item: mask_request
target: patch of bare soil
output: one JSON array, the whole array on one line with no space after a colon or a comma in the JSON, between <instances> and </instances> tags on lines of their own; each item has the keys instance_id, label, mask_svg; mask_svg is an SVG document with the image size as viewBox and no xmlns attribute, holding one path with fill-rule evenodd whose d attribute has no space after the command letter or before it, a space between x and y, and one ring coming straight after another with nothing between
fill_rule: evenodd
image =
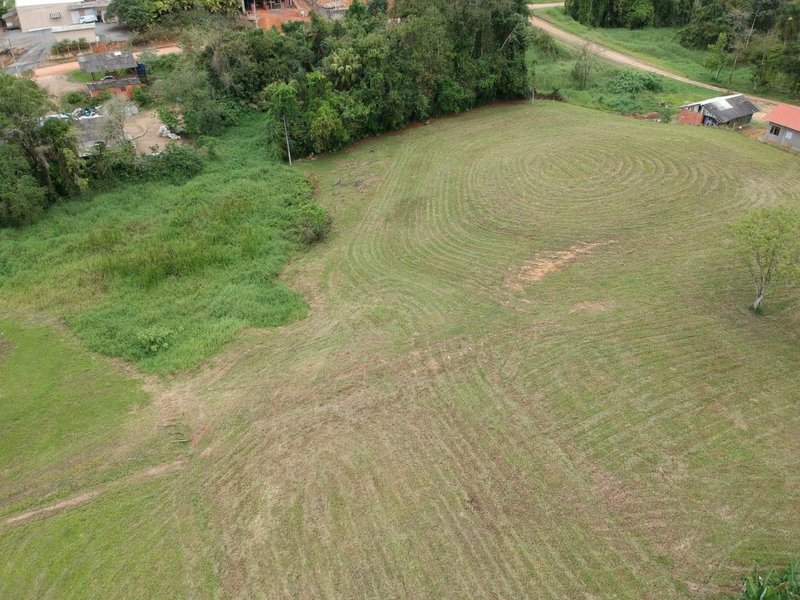
<instances>
[{"instance_id":1,"label":"patch of bare soil","mask_svg":"<svg viewBox=\"0 0 800 600\"><path fill-rule=\"evenodd\" d=\"M38 84L48 90L51 95L58 101L62 96L68 92L72 91L87 92L86 84L69 80L67 72L48 75L37 75L35 79Z\"/></svg>"},{"instance_id":2,"label":"patch of bare soil","mask_svg":"<svg viewBox=\"0 0 800 600\"><path fill-rule=\"evenodd\" d=\"M131 137L137 153L150 153L154 147L160 150L164 148L169 139L158 135L159 128L162 124L156 114L155 110L150 109L143 110L133 116L126 118L124 127L125 133Z\"/></svg>"},{"instance_id":3,"label":"patch of bare soil","mask_svg":"<svg viewBox=\"0 0 800 600\"><path fill-rule=\"evenodd\" d=\"M524 263L516 268L510 266L503 283L504 287L516 291L521 291L528 285L539 281L549 274L559 271L579 259L592 253L596 248L613 242L594 242L577 244L564 251L542 253L532 260Z\"/></svg>"},{"instance_id":4,"label":"patch of bare soil","mask_svg":"<svg viewBox=\"0 0 800 600\"><path fill-rule=\"evenodd\" d=\"M583 311L590 312L604 312L614 307L614 303L610 301L596 301L594 302L588 301L574 304L572 307L570 313Z\"/></svg>"},{"instance_id":5,"label":"patch of bare soil","mask_svg":"<svg viewBox=\"0 0 800 600\"><path fill-rule=\"evenodd\" d=\"M175 472L184 468L188 464L186 460L181 459L153 467L90 491L41 508L28 511L5 519L4 526L14 526L23 524L40 517L48 517L61 512L87 503L106 491L115 484L121 484L144 480Z\"/></svg>"},{"instance_id":6,"label":"patch of bare soil","mask_svg":"<svg viewBox=\"0 0 800 600\"><path fill-rule=\"evenodd\" d=\"M4 521L6 525L18 525L29 521L37 517L45 517L88 502L100 494L100 490L94 490L42 508L29 511L13 517L8 518Z\"/></svg>"}]
</instances>

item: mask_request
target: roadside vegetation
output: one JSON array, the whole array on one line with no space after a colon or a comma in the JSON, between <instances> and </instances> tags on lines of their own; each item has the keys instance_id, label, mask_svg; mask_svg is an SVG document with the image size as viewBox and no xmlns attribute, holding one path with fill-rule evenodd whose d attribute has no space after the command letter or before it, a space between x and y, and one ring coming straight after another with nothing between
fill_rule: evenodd
<instances>
[{"instance_id":1,"label":"roadside vegetation","mask_svg":"<svg viewBox=\"0 0 800 600\"><path fill-rule=\"evenodd\" d=\"M697 81L746 93L752 93L757 90L759 94L781 100L793 100L793 95L769 89L760 89L754 83L754 69L752 64L739 64L734 72L730 70L730 59L726 48L723 48L721 59L713 65L709 60L710 50L688 48L680 44L677 36L680 29L672 27L634 29L620 28L594 28L583 25L567 15L559 8L535 10L535 18L540 18L552 23L558 27L592 42L635 57L668 71ZM709 91L705 90L705 97L709 96Z\"/></svg>"},{"instance_id":2,"label":"roadside vegetation","mask_svg":"<svg viewBox=\"0 0 800 600\"><path fill-rule=\"evenodd\" d=\"M614 65L586 48L578 49L558 43L548 33L534 29L527 57L532 85L540 96L557 97L578 105L629 115L636 114L640 115L658 113L658 117L667 123L681 104L707 97L708 90L655 75Z\"/></svg>"},{"instance_id":3,"label":"roadside vegetation","mask_svg":"<svg viewBox=\"0 0 800 600\"><path fill-rule=\"evenodd\" d=\"M624 52L628 52L664 68L694 79L742 91L796 98L800 97L800 5L794 0L737 0L728 4L717 0L705 0L693 3L670 0L638 0L620 3L568 0L563 9L548 9L545 18L570 31ZM720 60L708 61L719 50Z\"/></svg>"}]
</instances>

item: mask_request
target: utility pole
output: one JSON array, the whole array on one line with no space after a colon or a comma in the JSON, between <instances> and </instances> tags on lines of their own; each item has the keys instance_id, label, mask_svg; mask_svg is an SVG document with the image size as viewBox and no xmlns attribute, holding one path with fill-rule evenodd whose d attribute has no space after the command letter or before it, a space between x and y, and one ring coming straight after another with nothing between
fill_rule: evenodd
<instances>
[{"instance_id":1,"label":"utility pole","mask_svg":"<svg viewBox=\"0 0 800 600\"><path fill-rule=\"evenodd\" d=\"M288 132L288 128L286 118L284 114L283 120L285 135L287 149L288 161L290 166L292 166L292 160Z\"/></svg>"},{"instance_id":2,"label":"utility pole","mask_svg":"<svg viewBox=\"0 0 800 600\"><path fill-rule=\"evenodd\" d=\"M17 76L21 75L20 74L19 66L16 60L16 55L14 50L11 44L11 40L10 39L6 40L8 41L9 50L11 54L15 69Z\"/></svg>"}]
</instances>

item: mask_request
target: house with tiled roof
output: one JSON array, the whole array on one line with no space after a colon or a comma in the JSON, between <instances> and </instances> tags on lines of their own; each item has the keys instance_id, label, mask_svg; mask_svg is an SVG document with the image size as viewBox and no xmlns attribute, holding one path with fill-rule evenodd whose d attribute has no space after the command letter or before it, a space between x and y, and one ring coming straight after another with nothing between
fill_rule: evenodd
<instances>
[{"instance_id":1,"label":"house with tiled roof","mask_svg":"<svg viewBox=\"0 0 800 600\"><path fill-rule=\"evenodd\" d=\"M769 123L769 125L765 139L778 144L787 146L800 151L800 107L786 104L780 104L764 117Z\"/></svg>"}]
</instances>

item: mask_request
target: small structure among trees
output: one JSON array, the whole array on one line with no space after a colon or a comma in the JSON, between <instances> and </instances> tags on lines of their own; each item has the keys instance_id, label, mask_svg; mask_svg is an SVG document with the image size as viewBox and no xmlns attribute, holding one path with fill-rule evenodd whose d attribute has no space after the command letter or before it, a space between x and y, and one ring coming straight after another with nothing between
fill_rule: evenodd
<instances>
[{"instance_id":1,"label":"small structure among trees","mask_svg":"<svg viewBox=\"0 0 800 600\"><path fill-rule=\"evenodd\" d=\"M759 111L758 107L740 93L726 96L717 97L681 106L681 111L679 119L680 123L686 124L713 126L742 127L750 123L754 114Z\"/></svg>"},{"instance_id":2,"label":"small structure among trees","mask_svg":"<svg viewBox=\"0 0 800 600\"><path fill-rule=\"evenodd\" d=\"M133 89L142 85L142 78L146 76L144 65L138 63L131 52L117 51L112 53L98 54L92 54L78 57L78 62L82 72L91 74L93 81L87 84L90 94L95 97L102 89L130 99ZM122 76L118 77L121 72Z\"/></svg>"}]
</instances>

